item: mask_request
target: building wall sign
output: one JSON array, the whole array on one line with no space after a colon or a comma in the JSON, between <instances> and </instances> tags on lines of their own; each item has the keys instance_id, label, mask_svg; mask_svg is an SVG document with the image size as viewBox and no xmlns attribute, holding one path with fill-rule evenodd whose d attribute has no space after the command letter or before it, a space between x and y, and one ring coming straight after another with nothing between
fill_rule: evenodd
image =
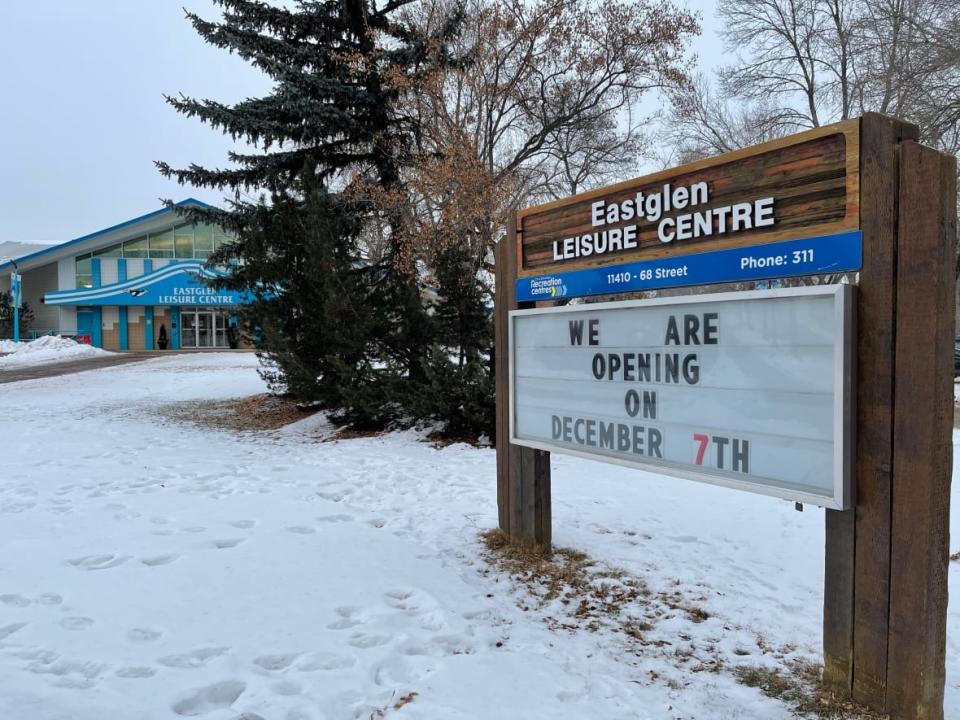
<instances>
[{"instance_id":1,"label":"building wall sign","mask_svg":"<svg viewBox=\"0 0 960 720\"><path fill-rule=\"evenodd\" d=\"M511 442L535 448L573 454L838 509L850 507L850 424L852 286L826 286L514 311L510 313Z\"/></svg>"},{"instance_id":2,"label":"building wall sign","mask_svg":"<svg viewBox=\"0 0 960 720\"><path fill-rule=\"evenodd\" d=\"M216 306L238 306L249 302L253 299L246 293L212 288L209 282L223 276L219 272L206 268L202 261L187 261L169 264L154 271L128 280L99 287L48 293L43 300L47 305L112 306L162 306L185 305Z\"/></svg>"}]
</instances>

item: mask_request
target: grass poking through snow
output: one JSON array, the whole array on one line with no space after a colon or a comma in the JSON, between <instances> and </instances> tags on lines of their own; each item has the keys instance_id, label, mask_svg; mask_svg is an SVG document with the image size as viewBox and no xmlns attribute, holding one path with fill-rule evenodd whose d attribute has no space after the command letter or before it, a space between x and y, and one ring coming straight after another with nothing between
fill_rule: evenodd
<instances>
[{"instance_id":1,"label":"grass poking through snow","mask_svg":"<svg viewBox=\"0 0 960 720\"><path fill-rule=\"evenodd\" d=\"M794 660L786 672L782 670L753 666L744 666L734 669L734 674L743 685L756 688L768 696L779 700L789 706L798 717L818 718L818 720L889 720L887 715L877 713L852 701L840 698L823 687L821 682L822 668L818 664Z\"/></svg>"},{"instance_id":2,"label":"grass poking through snow","mask_svg":"<svg viewBox=\"0 0 960 720\"><path fill-rule=\"evenodd\" d=\"M484 559L490 567L509 576L523 590L517 605L524 610L540 610L549 628L572 632L605 630L621 633L631 653L636 656L670 657L672 665L683 673L731 672L737 681L783 703L798 717L822 720L887 720L887 716L873 712L851 701L841 699L826 690L821 683L821 668L817 664L790 656L797 649L791 646L773 648L758 636L757 647L764 656L775 660L779 666L737 665L737 659L753 653L738 647L728 659L710 642L704 646L690 634L679 632L669 638L654 632L659 621L683 615L693 626L712 621L711 613L696 604L703 596L687 597L678 581L665 591L653 592L643 579L589 557L586 553L571 548L528 548L512 545L499 529L481 532ZM662 681L677 692L683 692L683 676L662 678L651 669L650 679ZM715 633L730 629L713 618Z\"/></svg>"}]
</instances>

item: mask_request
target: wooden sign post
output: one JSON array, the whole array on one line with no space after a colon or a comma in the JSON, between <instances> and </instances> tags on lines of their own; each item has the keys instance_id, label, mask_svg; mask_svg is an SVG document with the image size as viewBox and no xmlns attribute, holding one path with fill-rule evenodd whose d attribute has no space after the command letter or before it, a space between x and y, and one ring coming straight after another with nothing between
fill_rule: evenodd
<instances>
[{"instance_id":1,"label":"wooden sign post","mask_svg":"<svg viewBox=\"0 0 960 720\"><path fill-rule=\"evenodd\" d=\"M824 615L824 682L837 692L900 719L943 719L943 703L953 405L951 374L955 308L956 160L917 143L917 127L877 115L867 116L518 212L498 247L496 296L497 450L499 524L513 543L549 547L551 540L550 452L511 444L509 312L568 297L633 293L644 290L859 271L856 323L856 408L846 425L854 443L852 481L843 510L827 510Z\"/></svg>"}]
</instances>

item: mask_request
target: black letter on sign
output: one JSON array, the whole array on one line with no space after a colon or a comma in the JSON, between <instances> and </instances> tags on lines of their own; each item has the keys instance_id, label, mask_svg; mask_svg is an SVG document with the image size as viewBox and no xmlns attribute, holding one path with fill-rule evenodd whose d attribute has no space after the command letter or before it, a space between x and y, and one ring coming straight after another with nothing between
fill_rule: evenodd
<instances>
[{"instance_id":1,"label":"black letter on sign","mask_svg":"<svg viewBox=\"0 0 960 720\"><path fill-rule=\"evenodd\" d=\"M655 392L643 391L643 417L655 419L657 418L657 393Z\"/></svg>"},{"instance_id":2,"label":"black letter on sign","mask_svg":"<svg viewBox=\"0 0 960 720\"><path fill-rule=\"evenodd\" d=\"M719 330L718 317L719 319L718 313L704 313L704 344L718 344L718 336Z\"/></svg>"},{"instance_id":3,"label":"black letter on sign","mask_svg":"<svg viewBox=\"0 0 960 720\"><path fill-rule=\"evenodd\" d=\"M612 381L614 374L620 370L621 364L620 355L610 354L608 358L608 380Z\"/></svg>"},{"instance_id":4,"label":"black letter on sign","mask_svg":"<svg viewBox=\"0 0 960 720\"><path fill-rule=\"evenodd\" d=\"M720 436L713 436L712 440L716 447L717 451L717 467L720 469L724 469L724 448L729 442L728 438Z\"/></svg>"},{"instance_id":5,"label":"black letter on sign","mask_svg":"<svg viewBox=\"0 0 960 720\"><path fill-rule=\"evenodd\" d=\"M625 410L630 417L636 417L640 410L640 397L637 391L633 389L629 389L626 394L624 402L625 404Z\"/></svg>"},{"instance_id":6,"label":"black letter on sign","mask_svg":"<svg viewBox=\"0 0 960 720\"><path fill-rule=\"evenodd\" d=\"M699 319L696 315L686 314L684 316L684 345L696 344L700 344L698 339Z\"/></svg>"},{"instance_id":7,"label":"black letter on sign","mask_svg":"<svg viewBox=\"0 0 960 720\"><path fill-rule=\"evenodd\" d=\"M561 421L559 417L553 414L552 419L552 439L556 440L560 438L562 430L562 425Z\"/></svg>"},{"instance_id":8,"label":"black letter on sign","mask_svg":"<svg viewBox=\"0 0 960 720\"><path fill-rule=\"evenodd\" d=\"M733 470L745 473L749 473L749 440L741 440L734 438L732 442Z\"/></svg>"},{"instance_id":9,"label":"black letter on sign","mask_svg":"<svg viewBox=\"0 0 960 720\"><path fill-rule=\"evenodd\" d=\"M697 354L689 354L684 357L682 368L685 381L689 384L694 385L698 383L700 375L699 372L698 358Z\"/></svg>"},{"instance_id":10,"label":"black letter on sign","mask_svg":"<svg viewBox=\"0 0 960 720\"><path fill-rule=\"evenodd\" d=\"M599 344L599 319L589 319L589 338L588 343L595 346Z\"/></svg>"},{"instance_id":11,"label":"black letter on sign","mask_svg":"<svg viewBox=\"0 0 960 720\"><path fill-rule=\"evenodd\" d=\"M679 345L680 341L676 318L671 315L668 321L668 325L666 334L665 345L673 344Z\"/></svg>"},{"instance_id":12,"label":"black letter on sign","mask_svg":"<svg viewBox=\"0 0 960 720\"><path fill-rule=\"evenodd\" d=\"M577 320L575 321L569 321L570 341L570 345L582 345L583 339L583 320Z\"/></svg>"},{"instance_id":13,"label":"black letter on sign","mask_svg":"<svg viewBox=\"0 0 960 720\"><path fill-rule=\"evenodd\" d=\"M650 456L662 459L663 457L661 449L661 444L663 439L660 431L654 428L650 428L648 432L648 453Z\"/></svg>"},{"instance_id":14,"label":"black letter on sign","mask_svg":"<svg viewBox=\"0 0 960 720\"><path fill-rule=\"evenodd\" d=\"M597 352L594 356L592 364L592 370L596 379L601 380L603 379L605 372L605 362L603 354Z\"/></svg>"}]
</instances>

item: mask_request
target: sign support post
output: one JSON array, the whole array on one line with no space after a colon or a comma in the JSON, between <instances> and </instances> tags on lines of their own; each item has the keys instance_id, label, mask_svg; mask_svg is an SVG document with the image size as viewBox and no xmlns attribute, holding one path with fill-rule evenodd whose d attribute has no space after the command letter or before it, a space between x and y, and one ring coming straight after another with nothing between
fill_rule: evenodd
<instances>
[{"instance_id":1,"label":"sign support post","mask_svg":"<svg viewBox=\"0 0 960 720\"><path fill-rule=\"evenodd\" d=\"M899 718L942 719L943 713L948 551L947 547L952 451L951 345L954 332L955 301L954 258L956 238L955 160L916 143L917 127L872 114L863 117L861 139L861 219L864 251L859 294L856 490L856 508L842 512L827 510L824 624L824 681L834 691Z\"/></svg>"},{"instance_id":2,"label":"sign support post","mask_svg":"<svg viewBox=\"0 0 960 720\"><path fill-rule=\"evenodd\" d=\"M517 232L515 219L511 216L506 235L496 247L495 333L496 363L496 406L497 428L496 448L497 470L497 492L500 530L513 542L527 547L550 548L552 532L550 453L509 443L509 391L508 314L510 310L536 307L536 302L517 303L515 289L517 254Z\"/></svg>"}]
</instances>

